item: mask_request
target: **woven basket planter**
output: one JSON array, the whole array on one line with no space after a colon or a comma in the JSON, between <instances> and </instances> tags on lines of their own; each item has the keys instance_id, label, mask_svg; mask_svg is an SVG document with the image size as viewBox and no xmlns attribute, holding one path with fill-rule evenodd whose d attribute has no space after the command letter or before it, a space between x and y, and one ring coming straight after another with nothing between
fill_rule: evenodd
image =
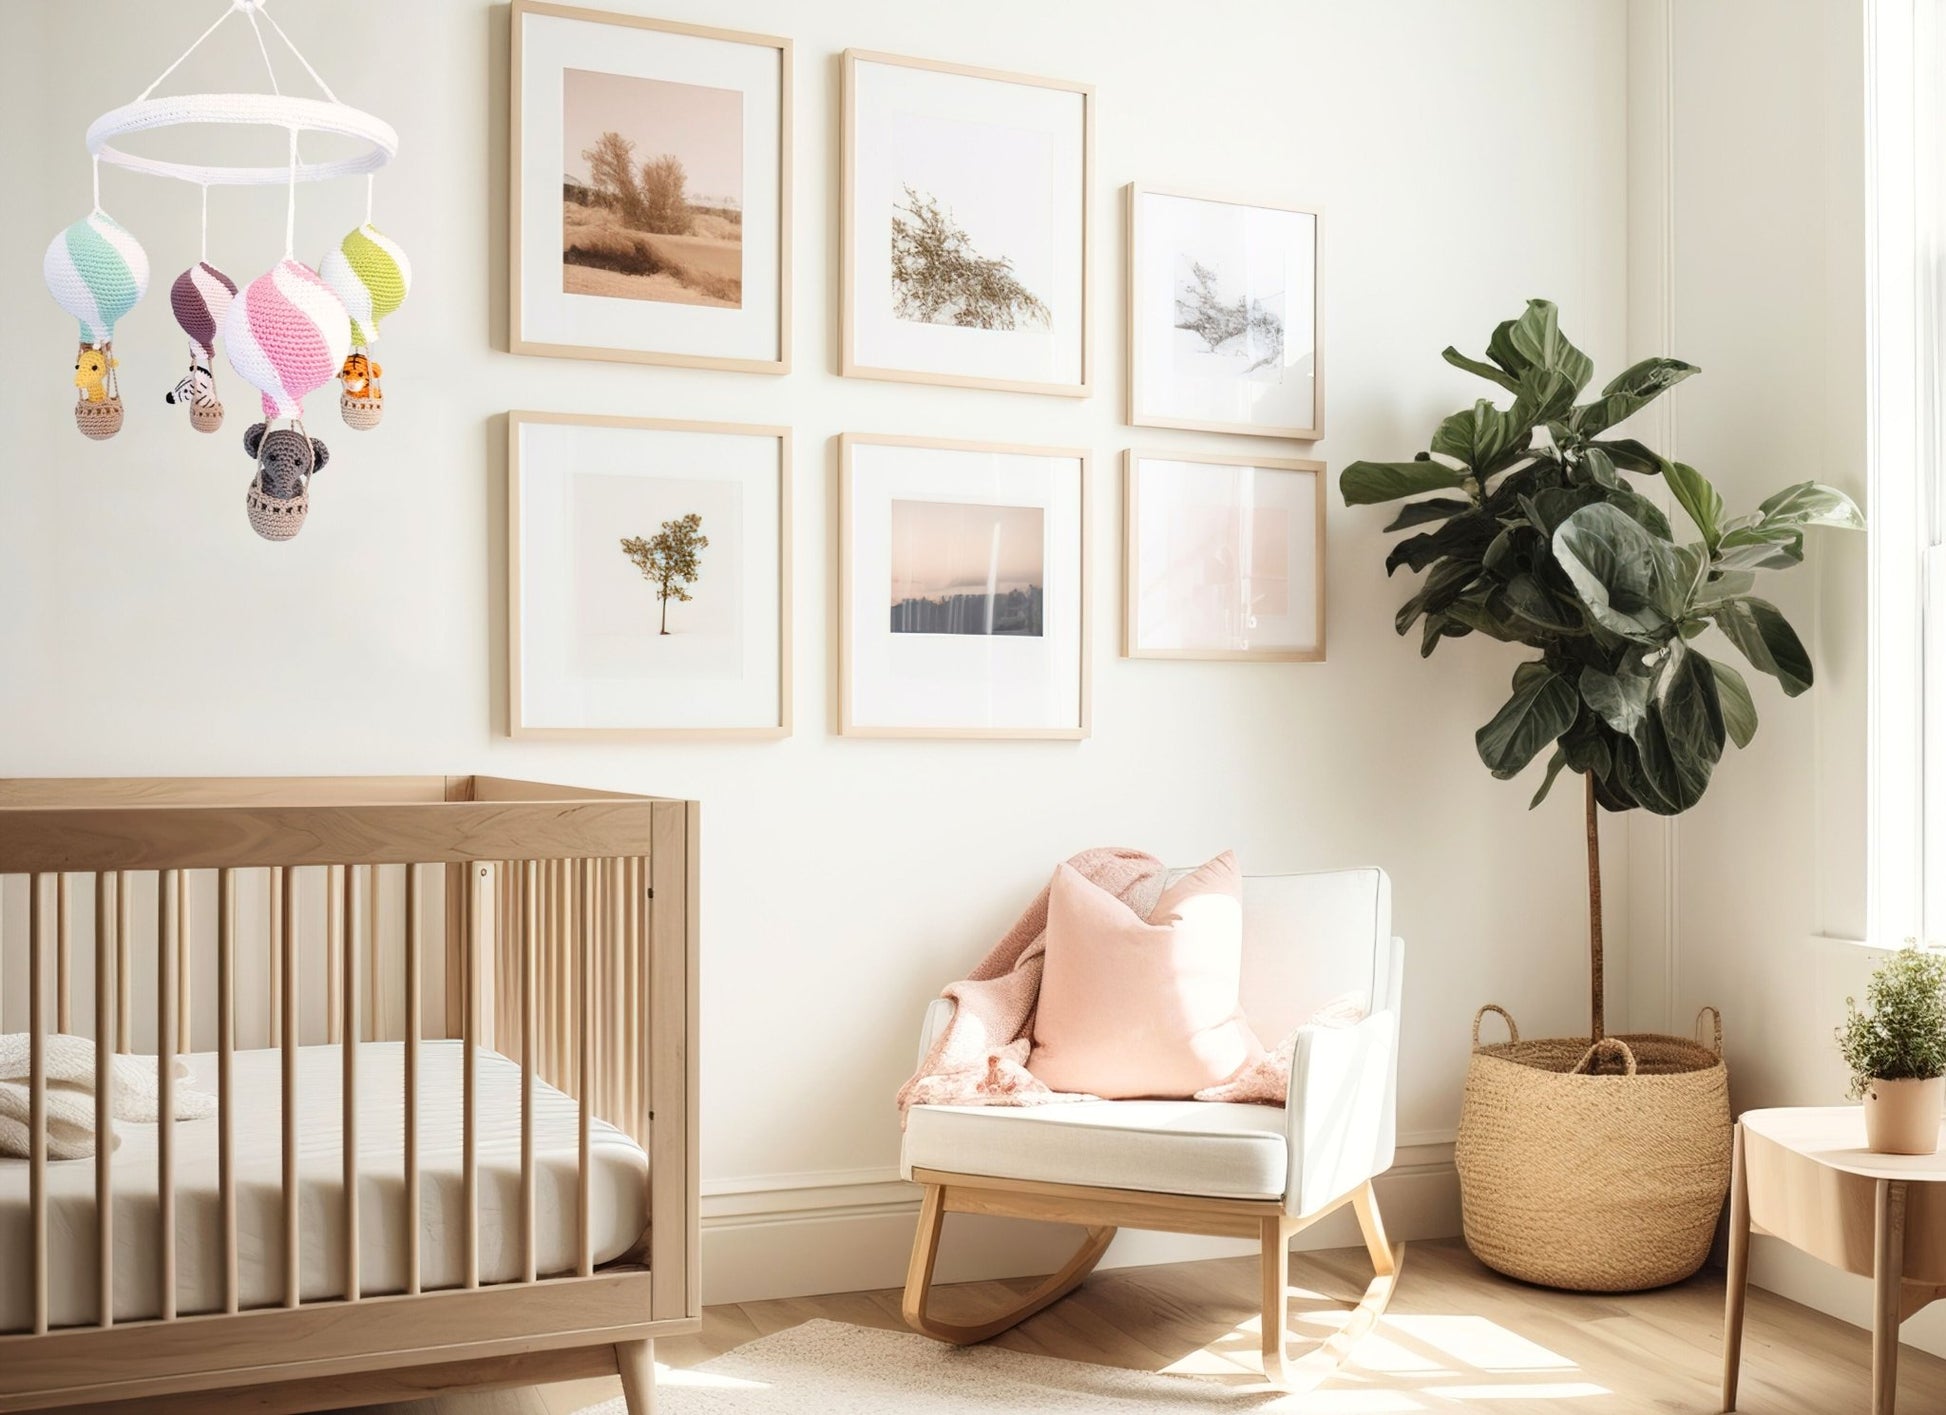
<instances>
[{"instance_id":1,"label":"woven basket planter","mask_svg":"<svg viewBox=\"0 0 1946 1415\"><path fill-rule=\"evenodd\" d=\"M111 396L96 402L78 401L75 405L75 418L78 429L91 440L106 440L116 435L123 427L124 415L122 400L117 396Z\"/></svg>"},{"instance_id":2,"label":"woven basket planter","mask_svg":"<svg viewBox=\"0 0 1946 1415\"><path fill-rule=\"evenodd\" d=\"M1553 1288L1598 1292L1636 1291L1680 1281L1698 1270L1708 1255L1730 1178L1731 1125L1719 1014L1705 1007L1715 1026L1713 1046L1674 1036L1639 1034L1611 1037L1590 1046L1584 1038L1522 1041L1507 1011L1490 1003L1476 1014L1456 1152L1466 1243L1480 1261L1505 1275ZM1489 1010L1506 1019L1511 1041L1481 1046L1479 1024Z\"/></svg>"}]
</instances>

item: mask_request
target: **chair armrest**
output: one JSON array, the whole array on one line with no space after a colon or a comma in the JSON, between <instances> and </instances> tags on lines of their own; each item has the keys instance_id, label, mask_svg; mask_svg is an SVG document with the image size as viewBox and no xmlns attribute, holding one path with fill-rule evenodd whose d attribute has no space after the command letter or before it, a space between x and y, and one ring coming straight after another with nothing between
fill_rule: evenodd
<instances>
[{"instance_id":1,"label":"chair armrest","mask_svg":"<svg viewBox=\"0 0 1946 1415\"><path fill-rule=\"evenodd\" d=\"M1398 1011L1386 1006L1351 1027L1306 1027L1298 1032L1286 1112L1289 1153L1285 1208L1293 1217L1312 1213L1391 1167L1396 1147L1396 1088Z\"/></svg>"},{"instance_id":2,"label":"chair armrest","mask_svg":"<svg viewBox=\"0 0 1946 1415\"><path fill-rule=\"evenodd\" d=\"M956 1004L951 998L937 997L932 1000L924 1015L920 1031L916 1065L923 1066L929 1052L956 1010Z\"/></svg>"}]
</instances>

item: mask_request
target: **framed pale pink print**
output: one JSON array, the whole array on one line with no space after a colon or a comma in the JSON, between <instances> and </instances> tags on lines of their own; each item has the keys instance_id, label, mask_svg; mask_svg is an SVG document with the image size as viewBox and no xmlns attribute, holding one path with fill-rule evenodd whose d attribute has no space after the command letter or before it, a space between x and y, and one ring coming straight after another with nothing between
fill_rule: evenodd
<instances>
[{"instance_id":1,"label":"framed pale pink print","mask_svg":"<svg viewBox=\"0 0 1946 1415\"><path fill-rule=\"evenodd\" d=\"M1324 436L1320 300L1320 214L1312 209L1226 199L1132 184L1127 189L1129 311L1128 336L1129 422L1133 425L1237 433L1312 441Z\"/></svg>"},{"instance_id":2,"label":"framed pale pink print","mask_svg":"<svg viewBox=\"0 0 1946 1415\"><path fill-rule=\"evenodd\" d=\"M1324 576L1324 463L1309 460L1147 456L1125 453L1125 609L1123 654L1130 658L1312 662L1325 657Z\"/></svg>"}]
</instances>

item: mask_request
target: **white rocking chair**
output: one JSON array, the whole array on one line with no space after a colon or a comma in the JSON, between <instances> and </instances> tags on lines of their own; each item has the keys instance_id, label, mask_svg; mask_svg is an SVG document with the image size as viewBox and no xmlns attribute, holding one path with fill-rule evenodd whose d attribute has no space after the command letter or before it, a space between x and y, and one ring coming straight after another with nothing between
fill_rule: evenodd
<instances>
[{"instance_id":1,"label":"white rocking chair","mask_svg":"<svg viewBox=\"0 0 1946 1415\"><path fill-rule=\"evenodd\" d=\"M1369 1014L1351 1027L1306 1026L1298 1039L1286 1108L1182 1101L1098 1101L1038 1107L914 1106L908 1116L901 1173L926 1187L903 1300L904 1320L918 1332L955 1345L986 1341L1076 1289L1099 1262L1118 1227L1257 1239L1261 1243L1264 1370L1271 1382L1294 1389L1314 1385L1341 1365L1390 1300L1404 1252L1385 1236L1371 1181L1391 1166L1395 1152L1397 1054L1404 943L1391 935L1390 881L1378 868L1245 878L1242 1000L1247 1017L1266 1045L1275 1045L1328 1002L1355 991ZM940 1231L947 1213L989 1214L1082 1225L1086 1235L1072 1259L1013 1305L983 1322L953 1325L928 1315ZM1290 1237L1345 1204L1353 1205L1376 1275L1348 1322L1300 1364L1287 1356L1286 1305ZM919 1044L922 1059L954 1006L940 998L926 1012Z\"/></svg>"}]
</instances>

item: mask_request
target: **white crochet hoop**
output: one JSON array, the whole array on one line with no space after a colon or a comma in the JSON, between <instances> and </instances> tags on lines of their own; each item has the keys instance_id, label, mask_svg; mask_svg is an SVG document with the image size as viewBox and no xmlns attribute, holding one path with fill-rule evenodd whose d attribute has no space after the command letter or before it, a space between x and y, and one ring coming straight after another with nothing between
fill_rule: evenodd
<instances>
[{"instance_id":1,"label":"white crochet hoop","mask_svg":"<svg viewBox=\"0 0 1946 1415\"><path fill-rule=\"evenodd\" d=\"M187 95L138 100L100 115L86 130L88 152L102 162L133 171L205 185L283 185L292 181L311 182L371 173L385 166L397 154L398 140L394 127L371 114L338 102L275 94L236 93ZM265 166L216 166L171 161L127 152L111 144L126 134L189 124L260 125L298 134L328 134L362 141L364 150L339 160Z\"/></svg>"}]
</instances>

